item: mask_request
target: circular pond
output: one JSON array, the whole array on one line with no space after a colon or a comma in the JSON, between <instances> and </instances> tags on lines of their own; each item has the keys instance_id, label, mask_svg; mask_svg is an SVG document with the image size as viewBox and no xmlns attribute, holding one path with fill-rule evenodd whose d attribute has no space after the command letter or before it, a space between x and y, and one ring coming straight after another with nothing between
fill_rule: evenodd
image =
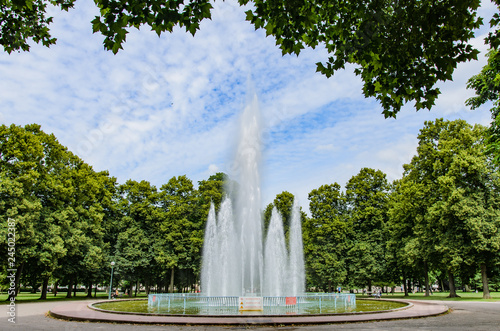
<instances>
[{"instance_id":1,"label":"circular pond","mask_svg":"<svg viewBox=\"0 0 500 331\"><path fill-rule=\"evenodd\" d=\"M334 314L357 313L386 311L404 307L409 305L405 303L393 301L379 300L373 300L357 299L354 305L345 306L341 305L336 306L332 305L323 305L320 307L314 304L309 304L305 301L296 307L292 308L288 307L264 307L264 311L239 311L237 307L208 307L195 304L179 305L173 305L159 309L148 304L148 300L137 299L135 300L116 300L93 304L93 307L101 310L119 313L119 312L143 314L168 315L301 315Z\"/></svg>"}]
</instances>

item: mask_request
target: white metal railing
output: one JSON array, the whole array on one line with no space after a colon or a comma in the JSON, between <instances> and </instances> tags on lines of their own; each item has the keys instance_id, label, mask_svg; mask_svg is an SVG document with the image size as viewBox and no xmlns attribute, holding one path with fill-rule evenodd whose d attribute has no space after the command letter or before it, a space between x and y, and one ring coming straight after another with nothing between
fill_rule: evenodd
<instances>
[{"instance_id":1,"label":"white metal railing","mask_svg":"<svg viewBox=\"0 0 500 331\"><path fill-rule=\"evenodd\" d=\"M354 294L338 293L305 293L307 294L291 297L282 296L274 297L263 296L264 314L274 314L294 312L299 313L303 312L307 309L317 309L321 314L323 310L342 308L355 307L356 301ZM187 307L194 307L206 310L206 313L215 313L219 312L224 313L224 308L231 312L231 308L237 308L239 303L239 296L205 296L199 293L161 293L159 294L149 294L148 299L148 307L158 312L163 311L170 312L171 308L181 309L184 313Z\"/></svg>"}]
</instances>

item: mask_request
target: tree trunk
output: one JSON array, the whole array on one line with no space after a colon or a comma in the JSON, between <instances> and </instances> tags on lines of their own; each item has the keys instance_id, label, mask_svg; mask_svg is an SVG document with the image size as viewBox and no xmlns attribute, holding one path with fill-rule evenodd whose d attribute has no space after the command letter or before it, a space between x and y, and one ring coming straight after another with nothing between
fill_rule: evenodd
<instances>
[{"instance_id":1,"label":"tree trunk","mask_svg":"<svg viewBox=\"0 0 500 331\"><path fill-rule=\"evenodd\" d=\"M97 296L97 289L98 285L96 282L94 292L94 298L98 297Z\"/></svg>"},{"instance_id":2,"label":"tree trunk","mask_svg":"<svg viewBox=\"0 0 500 331\"><path fill-rule=\"evenodd\" d=\"M53 293L55 297L56 295L57 297L58 288L59 280L57 280L54 285Z\"/></svg>"},{"instance_id":3,"label":"tree trunk","mask_svg":"<svg viewBox=\"0 0 500 331\"><path fill-rule=\"evenodd\" d=\"M171 270L170 285L169 289L169 293L173 293L174 291L174 267L172 267Z\"/></svg>"},{"instance_id":4,"label":"tree trunk","mask_svg":"<svg viewBox=\"0 0 500 331\"><path fill-rule=\"evenodd\" d=\"M407 281L406 276L407 275L403 274L403 281L404 295L405 297L409 296L408 292Z\"/></svg>"},{"instance_id":5,"label":"tree trunk","mask_svg":"<svg viewBox=\"0 0 500 331\"><path fill-rule=\"evenodd\" d=\"M32 280L31 283L32 290L31 291L32 294L36 294L37 290L37 282L36 280Z\"/></svg>"},{"instance_id":6,"label":"tree trunk","mask_svg":"<svg viewBox=\"0 0 500 331\"><path fill-rule=\"evenodd\" d=\"M92 296L92 282L89 282L88 287L87 293L86 297L89 298L93 297Z\"/></svg>"},{"instance_id":7,"label":"tree trunk","mask_svg":"<svg viewBox=\"0 0 500 331\"><path fill-rule=\"evenodd\" d=\"M73 296L76 297L77 285L77 279L76 277L73 285Z\"/></svg>"},{"instance_id":8,"label":"tree trunk","mask_svg":"<svg viewBox=\"0 0 500 331\"><path fill-rule=\"evenodd\" d=\"M134 297L137 297L138 290L139 286L139 280L137 280L136 283L136 285Z\"/></svg>"},{"instance_id":9,"label":"tree trunk","mask_svg":"<svg viewBox=\"0 0 500 331\"><path fill-rule=\"evenodd\" d=\"M491 297L489 289L489 285L487 275L487 268L485 263L480 264L482 280L483 288L483 299L491 299Z\"/></svg>"},{"instance_id":10,"label":"tree trunk","mask_svg":"<svg viewBox=\"0 0 500 331\"><path fill-rule=\"evenodd\" d=\"M74 276L71 276L69 280L69 282L67 292L66 298L71 298L72 296L72 289L74 280Z\"/></svg>"},{"instance_id":11,"label":"tree trunk","mask_svg":"<svg viewBox=\"0 0 500 331\"><path fill-rule=\"evenodd\" d=\"M332 289L332 283L330 279L328 282L328 293L332 293L333 292Z\"/></svg>"},{"instance_id":12,"label":"tree trunk","mask_svg":"<svg viewBox=\"0 0 500 331\"><path fill-rule=\"evenodd\" d=\"M372 281L370 280L368 280L368 292L372 292Z\"/></svg>"},{"instance_id":13,"label":"tree trunk","mask_svg":"<svg viewBox=\"0 0 500 331\"><path fill-rule=\"evenodd\" d=\"M146 279L145 282L145 287L146 295L148 296L150 292L149 281L149 279Z\"/></svg>"},{"instance_id":14,"label":"tree trunk","mask_svg":"<svg viewBox=\"0 0 500 331\"><path fill-rule=\"evenodd\" d=\"M20 278L25 264L23 261L18 268L16 274L16 295L18 295L20 291Z\"/></svg>"},{"instance_id":15,"label":"tree trunk","mask_svg":"<svg viewBox=\"0 0 500 331\"><path fill-rule=\"evenodd\" d=\"M425 281L424 279L425 287L425 297L430 296L429 283L428 266L427 261L425 261L424 264L424 273Z\"/></svg>"},{"instance_id":16,"label":"tree trunk","mask_svg":"<svg viewBox=\"0 0 500 331\"><path fill-rule=\"evenodd\" d=\"M11 302L12 298L14 298L19 294L20 290L20 279L24 264L24 261L17 269L13 275L11 272L7 272L9 288L8 286L8 294L7 301ZM13 285L13 287L10 286Z\"/></svg>"},{"instance_id":17,"label":"tree trunk","mask_svg":"<svg viewBox=\"0 0 500 331\"><path fill-rule=\"evenodd\" d=\"M47 290L49 278L47 277L46 277L43 279L41 293L41 298L40 296L39 300L46 300L47 298Z\"/></svg>"},{"instance_id":18,"label":"tree trunk","mask_svg":"<svg viewBox=\"0 0 500 331\"><path fill-rule=\"evenodd\" d=\"M456 291L454 279L453 273L450 271L448 271L449 281L449 283L450 293L448 297L451 298L459 297L456 293Z\"/></svg>"}]
</instances>

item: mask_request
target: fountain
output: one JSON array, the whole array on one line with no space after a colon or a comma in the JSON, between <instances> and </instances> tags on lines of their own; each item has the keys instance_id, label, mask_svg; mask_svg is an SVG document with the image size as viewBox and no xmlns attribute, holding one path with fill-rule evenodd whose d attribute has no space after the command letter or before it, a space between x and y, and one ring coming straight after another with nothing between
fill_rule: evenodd
<instances>
[{"instance_id":1,"label":"fountain","mask_svg":"<svg viewBox=\"0 0 500 331\"><path fill-rule=\"evenodd\" d=\"M282 219L278 211L274 208L265 241L263 246L260 187L261 134L258 101L256 95L243 112L241 119L240 135L234 164L235 176L239 184L235 212L230 198L226 197L220 207L219 213L215 216L215 207L211 206L207 221L202 262L201 291L206 296L295 296L303 294L305 285L304 264L302 249L302 237L299 206L295 201L290 231L290 252L287 251Z\"/></svg>"},{"instance_id":2,"label":"fountain","mask_svg":"<svg viewBox=\"0 0 500 331\"><path fill-rule=\"evenodd\" d=\"M100 302L92 305L91 320L103 321L112 320L139 323L204 325L221 324L232 324L246 326L253 324L280 325L285 324L307 324L356 321L367 315L364 320L380 319L381 313L374 318L371 314L342 317L352 312L356 313L377 310L382 313L408 305L407 303L367 300L358 304L354 294L332 293L306 293L304 259L302 240L300 207L297 201L293 202L287 247L282 218L277 209L273 209L269 226L264 238L260 207L260 180L259 167L261 156L261 134L257 98L255 97L242 114L240 136L234 166L239 185L236 194L223 200L217 213L214 204L210 206L206 224L201 275L201 293L150 293L147 300L121 300ZM65 314L51 312L52 316L80 319L81 310L74 314L64 309ZM399 312L386 318L402 318ZM447 311L446 307L439 310L440 314ZM234 315L228 319L219 315ZM319 315L323 316L294 316L289 315ZM119 314L109 319L112 312ZM430 311L427 306L421 311ZM410 312L409 317L417 316ZM284 315L277 317L268 315Z\"/></svg>"},{"instance_id":3,"label":"fountain","mask_svg":"<svg viewBox=\"0 0 500 331\"><path fill-rule=\"evenodd\" d=\"M337 304L344 307L355 306L354 295L327 294L323 295L312 295L305 293L305 273L301 226L301 214L298 202L294 200L290 222L288 250L286 243L282 217L276 208L273 209L269 226L264 241L261 210L260 173L261 149L261 124L257 97L255 95L245 108L240 121L240 134L236 150L236 154L232 169L239 185L235 197L225 196L217 214L213 204L211 204L206 225L202 259L201 280L201 294L192 295L180 294L155 294L149 296L149 306L154 310L167 305L169 312L171 306L181 307L185 311L188 306L195 306L199 314L217 314L236 313L249 310L265 311L265 314L306 313L310 307L314 306L315 312L321 312L322 308L337 309Z\"/></svg>"}]
</instances>

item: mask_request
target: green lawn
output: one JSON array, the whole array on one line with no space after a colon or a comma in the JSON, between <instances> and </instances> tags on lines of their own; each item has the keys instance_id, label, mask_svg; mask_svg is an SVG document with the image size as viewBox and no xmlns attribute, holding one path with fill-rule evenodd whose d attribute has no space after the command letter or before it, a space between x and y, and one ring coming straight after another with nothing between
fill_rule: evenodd
<instances>
[{"instance_id":1,"label":"green lawn","mask_svg":"<svg viewBox=\"0 0 500 331\"><path fill-rule=\"evenodd\" d=\"M456 291L460 298L447 298L450 292L433 292L433 294L425 298L425 292L411 294L405 298L404 293L387 294L383 293L381 298L386 298L417 300L438 300L461 301L500 301L500 292L490 292L492 299L486 300L482 298L483 293L481 292L477 293L473 292L468 292ZM356 295L362 298L369 296L364 296L360 294Z\"/></svg>"},{"instance_id":2,"label":"green lawn","mask_svg":"<svg viewBox=\"0 0 500 331\"><path fill-rule=\"evenodd\" d=\"M85 293L81 292L77 292L75 297L68 299L66 297L66 292L59 292L56 297L51 293L47 294L47 300L39 300L40 296L40 292L35 294L22 292L16 297L16 303L30 302L51 301L77 300L84 300L88 299ZM92 293L92 299L107 299L109 294L102 292L97 292L97 298L94 298L94 293ZM7 294L0 294L0 303L1 303L7 300L8 296ZM142 293L137 295L137 297L146 297L146 293Z\"/></svg>"}]
</instances>

